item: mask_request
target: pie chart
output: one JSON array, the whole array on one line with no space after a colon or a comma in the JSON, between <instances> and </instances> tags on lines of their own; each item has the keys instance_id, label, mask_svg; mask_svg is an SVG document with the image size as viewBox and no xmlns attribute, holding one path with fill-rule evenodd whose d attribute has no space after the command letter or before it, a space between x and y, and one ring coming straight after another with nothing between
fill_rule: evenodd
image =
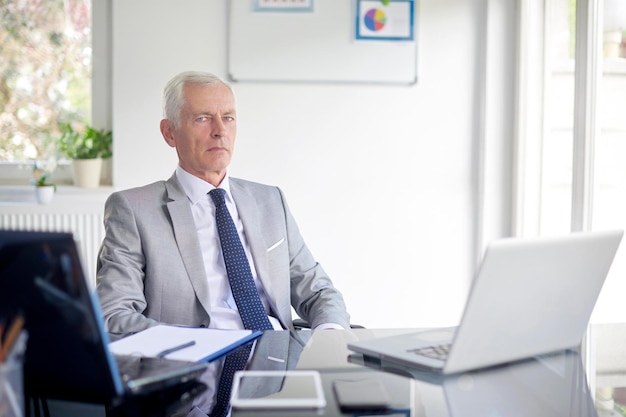
<instances>
[{"instance_id":1,"label":"pie chart","mask_svg":"<svg viewBox=\"0 0 626 417\"><path fill-rule=\"evenodd\" d=\"M366 27L370 30L375 32L381 30L384 26L386 22L386 14L381 10L376 8L368 10L364 16L364 23Z\"/></svg>"}]
</instances>

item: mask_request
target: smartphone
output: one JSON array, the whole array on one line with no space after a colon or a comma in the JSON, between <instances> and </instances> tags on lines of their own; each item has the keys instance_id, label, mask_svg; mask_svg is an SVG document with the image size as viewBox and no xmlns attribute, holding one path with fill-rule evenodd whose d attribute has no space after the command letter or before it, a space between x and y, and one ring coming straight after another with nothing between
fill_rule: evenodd
<instances>
[{"instance_id":1,"label":"smartphone","mask_svg":"<svg viewBox=\"0 0 626 417\"><path fill-rule=\"evenodd\" d=\"M388 411L392 408L391 399L385 387L380 380L373 379L361 379L357 380L337 380L333 381L333 387L337 403L342 413L363 412L383 412Z\"/></svg>"}]
</instances>

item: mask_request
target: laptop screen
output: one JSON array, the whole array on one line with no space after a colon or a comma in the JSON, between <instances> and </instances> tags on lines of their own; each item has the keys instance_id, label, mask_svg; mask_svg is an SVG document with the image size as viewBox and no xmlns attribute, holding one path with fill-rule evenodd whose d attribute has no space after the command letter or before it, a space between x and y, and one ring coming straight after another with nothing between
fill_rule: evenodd
<instances>
[{"instance_id":1,"label":"laptop screen","mask_svg":"<svg viewBox=\"0 0 626 417\"><path fill-rule=\"evenodd\" d=\"M26 393L32 396L90 402L105 403L123 391L122 382L113 357L108 350L108 337L104 330L98 303L95 295L88 287L73 236L68 233L9 231L0 231L0 320L6 322L20 314L24 316L28 339L24 362L24 381Z\"/></svg>"}]
</instances>

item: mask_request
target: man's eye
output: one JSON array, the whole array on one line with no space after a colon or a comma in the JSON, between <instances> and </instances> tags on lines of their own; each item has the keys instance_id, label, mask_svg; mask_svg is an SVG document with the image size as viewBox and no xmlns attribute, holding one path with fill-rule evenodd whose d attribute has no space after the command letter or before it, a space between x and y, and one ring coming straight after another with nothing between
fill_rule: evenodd
<instances>
[{"instance_id":1,"label":"man's eye","mask_svg":"<svg viewBox=\"0 0 626 417\"><path fill-rule=\"evenodd\" d=\"M234 117L231 116L227 116L223 118L225 119L223 120L228 121L234 121Z\"/></svg>"}]
</instances>

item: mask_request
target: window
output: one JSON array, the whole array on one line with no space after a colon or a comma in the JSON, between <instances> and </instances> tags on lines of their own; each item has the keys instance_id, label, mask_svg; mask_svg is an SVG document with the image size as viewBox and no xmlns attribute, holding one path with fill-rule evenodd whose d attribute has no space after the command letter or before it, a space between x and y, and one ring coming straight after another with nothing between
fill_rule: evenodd
<instances>
[{"instance_id":1,"label":"window","mask_svg":"<svg viewBox=\"0 0 626 417\"><path fill-rule=\"evenodd\" d=\"M626 118L622 117L626 104L626 55L625 50L626 2L621 0L537 0L522 3L532 4L524 9L520 35L522 63L520 91L538 91L536 95L521 95L520 108L519 150L521 159L517 226L519 235L566 233L570 231L626 228L626 163ZM620 295L626 290L620 279L626 272L626 246L624 241L614 262L595 310L593 320L597 322L625 321L626 314L621 307ZM537 32L537 24L541 35L526 43L525 34Z\"/></svg>"},{"instance_id":2,"label":"window","mask_svg":"<svg viewBox=\"0 0 626 417\"><path fill-rule=\"evenodd\" d=\"M31 0L19 1L1 0L0 31L0 53L3 58L0 62L0 162L23 162L35 159L45 160L58 154L54 139L59 136L59 123L78 120L90 122L91 116L92 31L91 16L91 0Z\"/></svg>"}]
</instances>

